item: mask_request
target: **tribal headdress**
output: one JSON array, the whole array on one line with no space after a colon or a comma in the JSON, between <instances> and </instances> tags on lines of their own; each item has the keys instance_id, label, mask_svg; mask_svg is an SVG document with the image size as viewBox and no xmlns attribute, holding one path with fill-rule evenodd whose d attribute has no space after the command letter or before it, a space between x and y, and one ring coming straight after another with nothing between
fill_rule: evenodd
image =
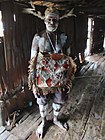
<instances>
[{"instance_id":1,"label":"tribal headdress","mask_svg":"<svg viewBox=\"0 0 105 140\"><path fill-rule=\"evenodd\" d=\"M54 4L52 7L48 7L45 11L44 15L43 16L41 12L36 10L35 5L33 5L32 1L31 4L32 8L24 8L23 12L26 13L31 14L38 17L39 18L43 20L44 20L46 15L49 13L54 13L58 15L59 15L59 19L68 18L66 17L74 16L77 17L75 16L77 15L73 14L74 8L68 11L68 12L61 16L60 17L59 12L55 6L54 8Z\"/></svg>"}]
</instances>

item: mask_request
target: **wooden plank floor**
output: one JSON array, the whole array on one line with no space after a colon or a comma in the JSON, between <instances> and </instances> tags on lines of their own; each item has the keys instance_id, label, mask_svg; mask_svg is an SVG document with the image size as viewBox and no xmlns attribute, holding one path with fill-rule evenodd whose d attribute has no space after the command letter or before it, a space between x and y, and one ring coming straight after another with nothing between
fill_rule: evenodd
<instances>
[{"instance_id":1,"label":"wooden plank floor","mask_svg":"<svg viewBox=\"0 0 105 140\"><path fill-rule=\"evenodd\" d=\"M105 56L102 52L101 54L96 54L92 56L90 56L86 58L89 62L87 65L83 66L81 70L81 74L74 79L73 83L73 87L68 99L62 109L58 118L67 120L69 126L69 130L66 132L62 130L56 126L51 123L47 130L43 140L105 140ZM11 131L7 131L3 126L0 130L0 140L38 140L38 139L35 135L35 130L37 129L37 125L39 124L41 120L37 105L34 105L31 109L26 111L24 115L16 126ZM49 114L48 114L51 118L52 113L52 109L50 104L49 110Z\"/></svg>"}]
</instances>

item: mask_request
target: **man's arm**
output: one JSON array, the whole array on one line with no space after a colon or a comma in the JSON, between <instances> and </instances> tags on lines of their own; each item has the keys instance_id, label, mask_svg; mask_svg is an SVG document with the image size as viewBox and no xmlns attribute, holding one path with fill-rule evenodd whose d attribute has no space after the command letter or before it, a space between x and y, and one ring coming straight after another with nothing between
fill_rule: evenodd
<instances>
[{"instance_id":1,"label":"man's arm","mask_svg":"<svg viewBox=\"0 0 105 140\"><path fill-rule=\"evenodd\" d=\"M31 49L31 55L28 68L29 68L28 73L28 83L29 89L33 90L33 87L37 86L36 85L35 77L36 71L35 73L36 65L36 64L38 52L39 46L38 48L39 36L36 34L33 39Z\"/></svg>"}]
</instances>

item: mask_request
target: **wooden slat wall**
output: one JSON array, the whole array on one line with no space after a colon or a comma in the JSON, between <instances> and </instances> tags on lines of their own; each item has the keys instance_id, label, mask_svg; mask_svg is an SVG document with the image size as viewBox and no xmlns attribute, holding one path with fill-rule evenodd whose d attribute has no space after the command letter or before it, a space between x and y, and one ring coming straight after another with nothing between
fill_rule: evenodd
<instances>
[{"instance_id":1,"label":"wooden slat wall","mask_svg":"<svg viewBox=\"0 0 105 140\"><path fill-rule=\"evenodd\" d=\"M76 39L75 36L75 17L68 17L70 18L65 18L61 20L59 26L60 30L64 31L68 36L69 37L69 41L72 53L72 55L75 55L75 48L74 50L75 46Z\"/></svg>"},{"instance_id":2,"label":"wooden slat wall","mask_svg":"<svg viewBox=\"0 0 105 140\"><path fill-rule=\"evenodd\" d=\"M70 43L72 56L77 56L79 52L83 52L84 51L86 47L87 35L88 21L88 17L85 15L84 15L80 14L82 15L77 15L77 17L70 17L62 20L60 24L61 26L60 28L66 32L70 38Z\"/></svg>"},{"instance_id":3,"label":"wooden slat wall","mask_svg":"<svg viewBox=\"0 0 105 140\"><path fill-rule=\"evenodd\" d=\"M76 30L75 28L76 40L76 50L78 54L80 52L81 53L82 51L83 53L86 48L87 35L88 31L87 28L88 30L88 17L85 15L77 15L77 17L75 19L75 26Z\"/></svg>"},{"instance_id":4,"label":"wooden slat wall","mask_svg":"<svg viewBox=\"0 0 105 140\"><path fill-rule=\"evenodd\" d=\"M7 87L8 92L11 94L13 89L17 88L19 85L23 86L27 81L27 67L29 58L30 50L31 43L33 35L35 31L34 25L35 27L35 21L33 17L31 15L27 16L26 15L22 13L22 8L19 6L13 4L15 3L7 2L3 2L1 5L3 16L4 34L4 53L6 69L5 70L6 76L6 80L5 80ZM14 13L16 17L16 21L14 21Z\"/></svg>"},{"instance_id":5,"label":"wooden slat wall","mask_svg":"<svg viewBox=\"0 0 105 140\"><path fill-rule=\"evenodd\" d=\"M4 27L7 32L5 35L5 40L7 37L8 32L10 32L10 34L7 40L7 43L4 45L8 46L12 46L10 41L8 40L11 40L11 34L12 36L11 31L12 30L10 30L12 22L11 18L10 14L11 15L12 10L11 13L9 9L8 10L8 15L5 16L7 17L5 17L7 25L5 24L4 23ZM7 51L10 50L10 47L4 47L5 53L5 65L6 63L5 75L6 77L4 82L7 82L6 79L8 78L6 74L6 69L9 69L10 65L11 66L10 62L11 64L10 58L11 60L11 52L12 51ZM8 21L6 20L10 17L10 21ZM10 82L8 82L8 84L10 88ZM7 60L7 55L8 55L8 59ZM8 87L4 87L7 89ZM9 25L9 29L8 27ZM6 53L8 52L8 54ZM4 10L4 12L5 12L5 11ZM4 78L4 77L3 76L3 78ZM6 83L6 85L7 85L7 84Z\"/></svg>"},{"instance_id":6,"label":"wooden slat wall","mask_svg":"<svg viewBox=\"0 0 105 140\"><path fill-rule=\"evenodd\" d=\"M3 100L3 107L4 105L3 109L1 104L0 108L2 108L2 112L0 112L1 116L2 116L1 120L4 120L0 124L5 124L5 121L9 113L11 113L16 110L24 108L28 102L30 100L34 101L34 98L32 92L28 90L27 86L28 64L29 58L30 56L31 44L33 36L36 31L35 24L36 24L35 17L34 19L32 15L27 15L22 13L22 7L11 2L1 2L1 7L3 19L4 33L3 44L0 44L0 92L0 101ZM16 17L16 21L14 21L14 13ZM24 87L24 89L21 88Z\"/></svg>"}]
</instances>

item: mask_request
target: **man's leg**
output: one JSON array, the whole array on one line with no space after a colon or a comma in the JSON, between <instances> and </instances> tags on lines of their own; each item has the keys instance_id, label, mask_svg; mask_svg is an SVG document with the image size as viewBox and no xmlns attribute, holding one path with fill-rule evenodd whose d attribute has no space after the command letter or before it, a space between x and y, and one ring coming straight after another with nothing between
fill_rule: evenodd
<instances>
[{"instance_id":1,"label":"man's leg","mask_svg":"<svg viewBox=\"0 0 105 140\"><path fill-rule=\"evenodd\" d=\"M62 94L58 92L56 92L54 96L54 101L52 107L53 105L53 123L59 127L65 130L69 129L68 128L67 123L63 123L58 120L58 116L62 107L63 103L64 105L64 100L62 98Z\"/></svg>"},{"instance_id":2,"label":"man's leg","mask_svg":"<svg viewBox=\"0 0 105 140\"><path fill-rule=\"evenodd\" d=\"M46 123L46 118L48 107L46 96L45 97L43 96L39 97L37 97L37 104L39 105L39 109L41 117L42 122L41 123L38 127L36 131L36 135L40 138L42 138L43 137L44 127Z\"/></svg>"}]
</instances>

